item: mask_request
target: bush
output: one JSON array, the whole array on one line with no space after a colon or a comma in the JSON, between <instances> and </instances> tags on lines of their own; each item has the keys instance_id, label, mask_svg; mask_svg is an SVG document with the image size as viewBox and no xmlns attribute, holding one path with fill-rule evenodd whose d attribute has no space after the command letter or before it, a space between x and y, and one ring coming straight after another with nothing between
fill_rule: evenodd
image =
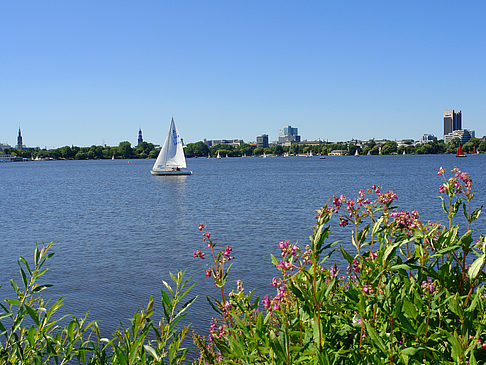
<instances>
[{"instance_id":1,"label":"bush","mask_svg":"<svg viewBox=\"0 0 486 365\"><path fill-rule=\"evenodd\" d=\"M486 276L483 270L486 262L486 237L473 238L471 225L479 216L481 208L472 210L472 182L469 175L455 169L451 177L446 179L442 167L438 174L445 179L440 187L443 208L448 218L448 225L422 221L417 211L401 211L392 206L397 195L378 186L359 192L355 199L334 196L317 214L310 245L300 248L287 241L279 242L281 256L271 258L280 275L272 280L277 295L262 299L254 298L254 291L247 293L239 281L236 289L226 296L224 287L230 270L224 266L232 258L230 246L215 252L217 245L204 225L199 225L212 257L206 273L221 290L222 299L211 302L217 314L211 324L208 339L195 335L194 340L200 351L200 363L325 364L481 364L486 360L485 303L484 283ZM351 241L356 253L352 254L340 246L338 251L349 264L345 271L327 263L338 242L327 243L332 230L331 219L337 217L340 225L353 227ZM467 228L452 223L459 211L463 211ZM197 250L193 256L204 258L204 252Z\"/></svg>"},{"instance_id":2,"label":"bush","mask_svg":"<svg viewBox=\"0 0 486 365\"><path fill-rule=\"evenodd\" d=\"M53 242L40 248L36 247L34 254L34 262L32 268L25 258L20 257L18 261L22 280L21 286L11 279L11 285L15 292L15 298L5 300L0 304L4 312L0 314L0 364L44 364L48 363L63 364L76 362L80 364L181 364L187 356L187 348L182 347L182 342L191 326L189 324L178 331L177 323L186 315L186 311L196 297L181 305L181 301L195 285L188 286L188 279L184 279L184 271L170 276L175 284L174 288L163 280L165 291L161 290L164 317L156 325L151 318L154 312L152 297L146 306L133 316L130 327L118 329L112 339L102 338L96 320L88 323L87 316L80 319L73 316L67 321L68 316L60 317L56 315L64 300L60 299L51 304L38 294L51 286L37 283L48 269L43 266L54 253L47 253ZM147 340L150 332L155 340ZM69 323L63 326L63 322Z\"/></svg>"}]
</instances>

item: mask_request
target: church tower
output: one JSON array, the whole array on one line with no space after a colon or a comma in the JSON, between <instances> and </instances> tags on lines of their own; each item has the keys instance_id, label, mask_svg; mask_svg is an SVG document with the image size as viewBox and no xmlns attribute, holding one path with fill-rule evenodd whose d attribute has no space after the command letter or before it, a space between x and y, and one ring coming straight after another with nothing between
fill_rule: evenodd
<instances>
[{"instance_id":1,"label":"church tower","mask_svg":"<svg viewBox=\"0 0 486 365\"><path fill-rule=\"evenodd\" d=\"M20 127L19 128L17 140L17 149L22 149L23 145L22 137Z\"/></svg>"},{"instance_id":2,"label":"church tower","mask_svg":"<svg viewBox=\"0 0 486 365\"><path fill-rule=\"evenodd\" d=\"M138 137L138 145L140 145L143 141L141 128L139 128Z\"/></svg>"}]
</instances>

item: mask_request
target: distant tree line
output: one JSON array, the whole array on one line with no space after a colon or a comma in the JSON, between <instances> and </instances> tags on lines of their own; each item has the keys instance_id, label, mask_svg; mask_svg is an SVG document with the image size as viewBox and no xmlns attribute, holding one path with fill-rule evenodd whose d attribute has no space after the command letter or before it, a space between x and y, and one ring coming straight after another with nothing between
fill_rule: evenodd
<instances>
[{"instance_id":1,"label":"distant tree line","mask_svg":"<svg viewBox=\"0 0 486 365\"><path fill-rule=\"evenodd\" d=\"M266 148L257 148L256 146L243 143L237 147L224 144L217 145L210 148L203 142L199 142L188 144L185 148L185 153L186 157L215 157L219 153L223 157L240 157L244 155L251 156L257 156L265 154L282 155L285 153L294 154L306 154L311 152L315 155L327 155L334 150L345 150L349 155L354 155L356 150L361 154L367 154L376 155L380 154L380 148L382 155L401 154L405 151L406 154L447 154L456 153L458 147L460 142L459 138L455 138L448 144L441 140L435 139L425 144L411 144L398 147L397 141L387 141L383 144L379 145L373 140L369 141L363 148L351 143L340 143L316 145L307 145L303 144L288 146L284 146L278 145ZM481 139L473 138L461 147L465 153L471 153L474 148L479 152L486 152L486 138Z\"/></svg>"},{"instance_id":2,"label":"distant tree line","mask_svg":"<svg viewBox=\"0 0 486 365\"><path fill-rule=\"evenodd\" d=\"M259 156L265 154L269 155L298 154L306 154L311 152L315 155L327 155L334 150L345 150L350 155L354 155L356 150L361 154L381 155L402 154L404 150L406 154L451 154L456 152L460 142L459 138L455 138L448 144L441 140L436 139L424 144L413 144L398 146L396 141L388 141L380 145L371 139L363 148L351 143L339 143L316 145L307 145L303 144L288 146L278 145L266 148L261 148L244 143L236 147L224 144L209 147L202 141L187 144L184 149L186 157L216 157L218 153L223 157ZM86 147L66 146L52 150L42 149L31 149L21 150L13 148L4 152L26 158L45 158L74 160L111 159L114 155L115 159L134 159L157 158L158 151L152 143L143 142L135 147L131 146L130 142L124 141L117 146L96 146ZM475 147L477 152L486 152L486 138L481 139L473 138L461 147L465 153L471 153Z\"/></svg>"},{"instance_id":3,"label":"distant tree line","mask_svg":"<svg viewBox=\"0 0 486 365\"><path fill-rule=\"evenodd\" d=\"M113 155L116 159L156 158L158 153L152 143L143 142L135 147L131 146L130 142L124 141L117 146L99 146L94 145L89 147L66 146L59 148L50 150L44 149L23 149L21 150L13 148L8 152L11 154L26 158L47 158L73 160L112 159Z\"/></svg>"}]
</instances>

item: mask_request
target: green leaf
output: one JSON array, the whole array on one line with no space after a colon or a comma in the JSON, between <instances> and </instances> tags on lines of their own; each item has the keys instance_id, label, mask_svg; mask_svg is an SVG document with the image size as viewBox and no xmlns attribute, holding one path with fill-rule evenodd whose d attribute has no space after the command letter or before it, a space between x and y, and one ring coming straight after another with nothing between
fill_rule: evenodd
<instances>
[{"instance_id":1,"label":"green leaf","mask_svg":"<svg viewBox=\"0 0 486 365\"><path fill-rule=\"evenodd\" d=\"M471 222L477 219L478 219L478 218L482 211L483 206L481 206L481 207L474 210L471 214Z\"/></svg>"},{"instance_id":2,"label":"green leaf","mask_svg":"<svg viewBox=\"0 0 486 365\"><path fill-rule=\"evenodd\" d=\"M479 274L481 270L482 266L485 261L485 255L484 253L481 257L477 258L469 268L468 271L468 275L471 280L474 280Z\"/></svg>"},{"instance_id":3,"label":"green leaf","mask_svg":"<svg viewBox=\"0 0 486 365\"><path fill-rule=\"evenodd\" d=\"M17 294L18 295L22 294L21 293L17 284L13 279L10 279L10 282L12 287L15 291Z\"/></svg>"},{"instance_id":4,"label":"green leaf","mask_svg":"<svg viewBox=\"0 0 486 365\"><path fill-rule=\"evenodd\" d=\"M449 213L446 207L444 198L441 196L438 197L441 199L442 203L442 207L444 212L448 215Z\"/></svg>"},{"instance_id":5,"label":"green leaf","mask_svg":"<svg viewBox=\"0 0 486 365\"><path fill-rule=\"evenodd\" d=\"M39 326L39 318L37 313L33 308L26 304L25 305L25 306L29 315L37 326Z\"/></svg>"},{"instance_id":6,"label":"green leaf","mask_svg":"<svg viewBox=\"0 0 486 365\"><path fill-rule=\"evenodd\" d=\"M387 350L382 340L378 335L373 327L367 322L365 322L366 330L370 337L377 346L380 351L381 351L383 356L387 356Z\"/></svg>"},{"instance_id":7,"label":"green leaf","mask_svg":"<svg viewBox=\"0 0 486 365\"><path fill-rule=\"evenodd\" d=\"M272 253L271 256L271 260L274 266L276 266L280 264L280 262Z\"/></svg>"},{"instance_id":8,"label":"green leaf","mask_svg":"<svg viewBox=\"0 0 486 365\"><path fill-rule=\"evenodd\" d=\"M375 236L379 231L384 221L384 216L380 216L380 218L374 222L372 229L372 235Z\"/></svg>"},{"instance_id":9,"label":"green leaf","mask_svg":"<svg viewBox=\"0 0 486 365\"><path fill-rule=\"evenodd\" d=\"M418 313L416 309L414 304L410 302L408 298L406 296L403 300L403 304L402 306L403 310L407 315L409 317L415 320L417 317Z\"/></svg>"},{"instance_id":10,"label":"green leaf","mask_svg":"<svg viewBox=\"0 0 486 365\"><path fill-rule=\"evenodd\" d=\"M464 356L464 349L459 340L456 333L447 333L447 337L449 342L452 346L452 355L456 358L454 359L458 360Z\"/></svg>"},{"instance_id":11,"label":"green leaf","mask_svg":"<svg viewBox=\"0 0 486 365\"><path fill-rule=\"evenodd\" d=\"M28 262L27 262L24 257L20 256L19 255L19 260L25 265L30 275L32 275L32 272L29 265L28 266Z\"/></svg>"},{"instance_id":12,"label":"green leaf","mask_svg":"<svg viewBox=\"0 0 486 365\"><path fill-rule=\"evenodd\" d=\"M417 347L419 348L413 347L408 347L399 352L407 356L413 356L420 350L424 348L420 347Z\"/></svg>"},{"instance_id":13,"label":"green leaf","mask_svg":"<svg viewBox=\"0 0 486 365\"><path fill-rule=\"evenodd\" d=\"M351 266L353 263L353 258L342 246L341 244L340 247L340 248L343 258L345 258Z\"/></svg>"},{"instance_id":14,"label":"green leaf","mask_svg":"<svg viewBox=\"0 0 486 365\"><path fill-rule=\"evenodd\" d=\"M143 345L144 349L156 360L154 361L160 361L160 359L156 352L154 348L148 345Z\"/></svg>"},{"instance_id":15,"label":"green leaf","mask_svg":"<svg viewBox=\"0 0 486 365\"><path fill-rule=\"evenodd\" d=\"M51 284L47 284L45 285L38 285L34 287L32 291L33 293L37 293L46 289L50 287L52 287L52 285Z\"/></svg>"}]
</instances>

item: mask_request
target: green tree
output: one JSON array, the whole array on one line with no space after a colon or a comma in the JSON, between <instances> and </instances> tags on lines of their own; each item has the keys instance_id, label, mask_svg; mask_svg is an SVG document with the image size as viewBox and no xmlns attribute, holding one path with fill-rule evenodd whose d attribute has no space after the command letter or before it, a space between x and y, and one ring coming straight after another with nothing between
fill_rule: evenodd
<instances>
[{"instance_id":1,"label":"green tree","mask_svg":"<svg viewBox=\"0 0 486 365\"><path fill-rule=\"evenodd\" d=\"M385 155L389 155L397 152L397 143L394 141L387 141L382 147L382 154Z\"/></svg>"},{"instance_id":2,"label":"green tree","mask_svg":"<svg viewBox=\"0 0 486 365\"><path fill-rule=\"evenodd\" d=\"M482 152L486 152L486 140L484 140L480 142L478 149L478 151Z\"/></svg>"},{"instance_id":3,"label":"green tree","mask_svg":"<svg viewBox=\"0 0 486 365\"><path fill-rule=\"evenodd\" d=\"M118 147L118 151L117 155L121 156L121 158L127 159L132 157L133 155L133 150L130 143L131 142L125 141L122 142L121 141Z\"/></svg>"},{"instance_id":4,"label":"green tree","mask_svg":"<svg viewBox=\"0 0 486 365\"><path fill-rule=\"evenodd\" d=\"M78 160L86 160L88 158L88 154L87 153L82 151L78 151L75 156L75 159Z\"/></svg>"},{"instance_id":5,"label":"green tree","mask_svg":"<svg viewBox=\"0 0 486 365\"><path fill-rule=\"evenodd\" d=\"M453 154L455 154L456 153L460 143L460 139L459 138L455 138L447 144L447 148L446 153Z\"/></svg>"}]
</instances>

